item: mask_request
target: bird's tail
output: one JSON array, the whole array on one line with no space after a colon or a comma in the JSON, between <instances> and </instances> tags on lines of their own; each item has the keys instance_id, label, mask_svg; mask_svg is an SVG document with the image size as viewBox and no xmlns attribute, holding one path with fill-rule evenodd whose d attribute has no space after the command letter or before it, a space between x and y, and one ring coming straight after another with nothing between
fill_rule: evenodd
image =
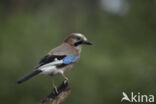
<instances>
[{"instance_id":1,"label":"bird's tail","mask_svg":"<svg viewBox=\"0 0 156 104\"><path fill-rule=\"evenodd\" d=\"M16 83L20 84L21 83L25 81L38 74L42 72L41 70L35 70L29 73L17 80L16 79Z\"/></svg>"}]
</instances>

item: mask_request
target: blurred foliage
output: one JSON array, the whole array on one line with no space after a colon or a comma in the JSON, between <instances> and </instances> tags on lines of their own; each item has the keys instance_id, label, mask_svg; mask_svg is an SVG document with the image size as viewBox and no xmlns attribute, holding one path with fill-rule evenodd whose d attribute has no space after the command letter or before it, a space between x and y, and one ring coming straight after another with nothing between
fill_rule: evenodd
<instances>
[{"instance_id":1,"label":"blurred foliage","mask_svg":"<svg viewBox=\"0 0 156 104\"><path fill-rule=\"evenodd\" d=\"M39 60L45 54L51 49L55 47L61 43L64 37L73 32L79 32L85 34L89 40L93 41L94 45L90 47L84 46L83 49L80 61L70 72L66 73L70 80L72 89L72 93L65 104L113 104L120 103L123 91L128 93L133 92L140 92L144 94L152 94L156 95L156 85L155 81L156 77L156 53L156 0L126 0L129 5L127 12L125 14L121 15L111 13L103 9L100 5L100 0L63 0L65 1L57 0L1 0L0 3L0 57L0 67L1 71L0 76L0 104L34 104L39 101L52 90L51 78L46 76L38 76L20 85L15 84L14 81L21 76L32 70ZM59 76L55 78L57 85L63 80Z\"/></svg>"}]
</instances>

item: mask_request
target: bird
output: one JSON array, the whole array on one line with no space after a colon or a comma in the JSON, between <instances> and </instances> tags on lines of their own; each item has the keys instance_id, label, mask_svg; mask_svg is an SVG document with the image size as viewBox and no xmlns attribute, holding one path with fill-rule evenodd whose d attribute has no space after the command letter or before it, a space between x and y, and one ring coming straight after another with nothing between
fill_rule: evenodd
<instances>
[{"instance_id":1,"label":"bird","mask_svg":"<svg viewBox=\"0 0 156 104\"><path fill-rule=\"evenodd\" d=\"M80 57L82 46L83 45L92 45L92 42L88 41L88 39L83 34L79 33L72 33L68 35L60 45L53 49L48 52L39 62L36 66L33 71L25 75L17 80L16 79L16 83L20 84L35 76L38 75L44 74L52 76L52 77L56 75L61 75L64 79L68 81L68 77L66 77L64 73L70 70L73 66L73 65L77 63ZM56 88L55 84L53 83L54 88Z\"/></svg>"}]
</instances>

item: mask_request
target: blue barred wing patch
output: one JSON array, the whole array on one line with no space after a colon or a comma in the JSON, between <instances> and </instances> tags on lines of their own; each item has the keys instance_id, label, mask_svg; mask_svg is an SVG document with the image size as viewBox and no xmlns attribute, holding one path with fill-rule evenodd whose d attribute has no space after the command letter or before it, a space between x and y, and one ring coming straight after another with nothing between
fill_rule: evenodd
<instances>
[{"instance_id":1,"label":"blue barred wing patch","mask_svg":"<svg viewBox=\"0 0 156 104\"><path fill-rule=\"evenodd\" d=\"M66 56L63 60L63 64L69 64L77 61L78 57L79 56L73 55L71 56Z\"/></svg>"}]
</instances>

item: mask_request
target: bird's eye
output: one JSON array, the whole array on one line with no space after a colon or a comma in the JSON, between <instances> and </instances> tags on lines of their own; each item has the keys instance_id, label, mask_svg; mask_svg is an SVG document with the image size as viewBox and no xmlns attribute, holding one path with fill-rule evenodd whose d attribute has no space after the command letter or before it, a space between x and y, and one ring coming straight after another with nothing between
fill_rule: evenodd
<instances>
[{"instance_id":1,"label":"bird's eye","mask_svg":"<svg viewBox=\"0 0 156 104\"><path fill-rule=\"evenodd\" d=\"M81 38L79 37L75 37L76 40L81 40Z\"/></svg>"}]
</instances>

